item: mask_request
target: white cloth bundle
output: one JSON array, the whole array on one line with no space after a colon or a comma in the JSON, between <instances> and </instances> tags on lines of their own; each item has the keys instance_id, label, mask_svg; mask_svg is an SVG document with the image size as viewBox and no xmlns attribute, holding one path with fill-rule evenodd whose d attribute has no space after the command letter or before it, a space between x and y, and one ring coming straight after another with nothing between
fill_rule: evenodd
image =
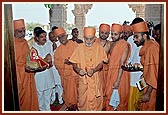
<instances>
[{"instance_id":1,"label":"white cloth bundle","mask_svg":"<svg viewBox=\"0 0 168 115\"><path fill-rule=\"evenodd\" d=\"M110 101L109 105L111 105L114 109L115 110L116 110L120 102L119 93L118 94L118 89L113 89L113 90Z\"/></svg>"}]
</instances>

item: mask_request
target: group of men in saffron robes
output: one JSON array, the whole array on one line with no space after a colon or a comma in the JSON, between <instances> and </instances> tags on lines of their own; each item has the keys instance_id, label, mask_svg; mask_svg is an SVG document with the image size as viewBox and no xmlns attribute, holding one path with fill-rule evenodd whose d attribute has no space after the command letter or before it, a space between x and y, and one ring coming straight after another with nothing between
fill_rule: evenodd
<instances>
[{"instance_id":1,"label":"group of men in saffron robes","mask_svg":"<svg viewBox=\"0 0 168 115\"><path fill-rule=\"evenodd\" d=\"M61 82L63 89L63 99L68 111L100 111L104 110L109 111L128 111L129 100L130 96L130 71L126 71L121 68L121 66L128 63L129 59L132 54L131 52L132 48L130 44L123 38L123 26L119 24L113 23L111 26L107 24L102 23L99 27L99 38L96 37L96 29L93 27L84 27L83 31L84 37L83 35L84 42L75 39L71 40L67 39L68 35L63 27L59 27L53 31L54 34L58 39L61 44L57 47L54 53L54 64L61 78ZM133 21L130 27L132 28L133 34L133 39L137 47L142 46L139 52L140 62L143 68L141 79L143 76L148 86L142 91L142 95L138 98L140 104L139 111L154 111L156 102L157 81L158 75L159 53L159 44L149 37L147 25L145 21ZM22 73L17 73L18 79L19 97L22 110L28 110L23 107L22 109L22 105L29 106L31 101L37 104L37 94L36 97L36 101L32 101L34 97L30 95L29 102L22 100L31 94L36 94L34 89L33 91L27 88L31 87L35 88L35 82L32 82L32 86L26 85L27 89L22 88L24 86L19 84L19 83L23 84L26 80L21 80L28 78L24 74L31 75L31 73L26 73L24 69L26 62L26 56L29 51L28 45L25 42L23 34L25 30L25 26L22 27L20 23L17 27L16 25L16 21L14 21L14 26L17 69L17 71ZM26 44L25 50L23 50L27 52L22 52L19 50L25 48L18 44ZM28 94L22 93L22 89L30 91ZM111 41L107 40L110 34L111 32ZM29 109L29 110L37 110L37 105L35 109ZM137 99L136 95L131 98ZM26 83L31 82L29 79ZM136 106L135 102L132 106ZM34 80L33 76L31 80ZM19 20L22 22L24 20Z\"/></svg>"}]
</instances>

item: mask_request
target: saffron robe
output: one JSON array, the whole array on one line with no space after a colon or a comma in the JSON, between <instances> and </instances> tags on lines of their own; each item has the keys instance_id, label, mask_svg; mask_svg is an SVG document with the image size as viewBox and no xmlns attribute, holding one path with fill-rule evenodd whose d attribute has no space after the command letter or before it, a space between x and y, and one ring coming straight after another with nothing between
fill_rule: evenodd
<instances>
[{"instance_id":1,"label":"saffron robe","mask_svg":"<svg viewBox=\"0 0 168 115\"><path fill-rule=\"evenodd\" d=\"M112 106L109 105L109 103L113 90L113 85L114 83L117 79L119 72L120 67L121 69L121 65L120 63L122 56L125 51L126 48L128 48L128 54L126 60L127 62L130 55L130 47L129 43L122 39L121 39L115 43L112 51L110 55L110 59L108 73L106 85L105 91L105 95L107 96L106 106L106 110L111 111L109 110L113 110ZM129 92L130 86L130 76L129 72L125 71L123 71L121 77L120 83L118 89L120 99L120 103L117 108L117 111L127 111L128 109Z\"/></svg>"},{"instance_id":2,"label":"saffron robe","mask_svg":"<svg viewBox=\"0 0 168 115\"><path fill-rule=\"evenodd\" d=\"M107 80L107 76L108 72L109 64L107 64L103 63L103 68L100 72L99 70L99 75L101 76L102 80L103 94L104 98L103 96L103 108L105 108L106 99L105 96L105 88ZM107 57L109 56L109 51L108 46L110 49L110 44L109 46L110 42L109 40L106 40L105 44L102 45L102 44L101 44L101 40L102 39L98 38L94 41L101 45L104 46L103 47L106 53Z\"/></svg>"},{"instance_id":3,"label":"saffron robe","mask_svg":"<svg viewBox=\"0 0 168 115\"><path fill-rule=\"evenodd\" d=\"M141 56L140 61L144 68L143 73L144 78L147 84L148 84L153 87L153 89L151 93L151 96L149 102L143 102L141 108L142 111L155 111L156 97L157 85L158 73L159 57L159 45L156 41L152 40L148 40L150 41L147 41L144 45L140 50L140 51L139 55ZM144 92L146 92L147 88L146 89L145 87Z\"/></svg>"},{"instance_id":4,"label":"saffron robe","mask_svg":"<svg viewBox=\"0 0 168 115\"><path fill-rule=\"evenodd\" d=\"M103 97L102 84L102 80L101 76L99 76L98 72L95 72L92 77L86 76L88 75L83 76L79 76L79 80L78 95L78 109L81 111L101 111L103 106ZM96 43L93 43L93 46L89 47L87 47L84 43L80 43L72 55L70 59L71 62L76 64L85 71L90 70L88 69L94 68L100 63L103 61L106 61L107 63L107 56L103 47L100 45Z\"/></svg>"},{"instance_id":5,"label":"saffron robe","mask_svg":"<svg viewBox=\"0 0 168 115\"><path fill-rule=\"evenodd\" d=\"M105 95L105 87L107 79L108 67L109 69L109 64L104 64L103 62L103 68L99 73L100 77L101 75L102 80L103 94L104 97ZM107 42L110 42L107 40L105 44L104 43L103 47L106 53L106 54L108 58L108 51L106 49ZM101 45L101 39L99 38L97 38L95 42L96 42Z\"/></svg>"},{"instance_id":6,"label":"saffron robe","mask_svg":"<svg viewBox=\"0 0 168 115\"><path fill-rule=\"evenodd\" d=\"M36 86L35 82L34 75L33 73L29 73L25 72L26 60L30 50L26 40L25 39L21 39L15 38L15 52L16 66L17 78L18 90L20 105L20 110L23 111L37 111L39 110L38 101Z\"/></svg>"},{"instance_id":7,"label":"saffron robe","mask_svg":"<svg viewBox=\"0 0 168 115\"><path fill-rule=\"evenodd\" d=\"M73 69L72 65L64 64L65 59L69 59L77 45L77 44L70 40L67 41L69 42L65 45L62 44L58 47L56 49L54 53L54 62L55 66L58 71L61 78L61 82L63 89L63 97L62 95L64 102L65 100L65 103L68 107L72 105L77 104L77 87L78 83L77 81L78 75Z\"/></svg>"}]
</instances>

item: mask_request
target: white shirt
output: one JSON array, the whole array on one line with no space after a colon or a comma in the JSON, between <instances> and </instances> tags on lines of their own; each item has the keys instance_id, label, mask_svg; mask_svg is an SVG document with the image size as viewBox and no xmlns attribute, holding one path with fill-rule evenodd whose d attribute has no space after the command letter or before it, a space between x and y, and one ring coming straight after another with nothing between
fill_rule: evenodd
<instances>
[{"instance_id":1,"label":"white shirt","mask_svg":"<svg viewBox=\"0 0 168 115\"><path fill-rule=\"evenodd\" d=\"M54 81L54 75L53 70L54 69L51 68L47 69L41 72L36 72L35 75L35 79L37 91L43 91L54 87L55 86ZM49 52L52 56L52 50L53 50L51 45L49 45L48 41L43 45L38 45L37 42L33 43L32 47L33 47L38 51L38 55L44 59Z\"/></svg>"},{"instance_id":2,"label":"white shirt","mask_svg":"<svg viewBox=\"0 0 168 115\"><path fill-rule=\"evenodd\" d=\"M61 79L57 69L56 68L54 64L54 51L52 49L52 55L51 53L53 65L52 70L53 68L54 78L55 84L60 84L61 86ZM49 40L48 41L48 45L51 46L54 44ZM61 44L59 42L57 42L56 41L57 47Z\"/></svg>"},{"instance_id":3,"label":"white shirt","mask_svg":"<svg viewBox=\"0 0 168 115\"><path fill-rule=\"evenodd\" d=\"M133 63L131 64L138 63L140 64L140 59L139 52L142 46L136 47L138 46L134 43L133 36L133 35L129 37L127 41L130 45L131 47L131 52L130 57L128 61L129 62ZM132 86L136 87L136 82L140 79L140 75L141 76L143 72L139 71L137 72L130 72L130 86Z\"/></svg>"}]
</instances>

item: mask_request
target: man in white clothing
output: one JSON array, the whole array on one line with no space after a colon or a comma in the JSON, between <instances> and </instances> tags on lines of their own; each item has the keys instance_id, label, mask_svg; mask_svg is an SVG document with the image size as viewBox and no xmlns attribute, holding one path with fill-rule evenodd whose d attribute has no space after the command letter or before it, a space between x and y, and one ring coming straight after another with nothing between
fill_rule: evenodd
<instances>
[{"instance_id":1,"label":"man in white clothing","mask_svg":"<svg viewBox=\"0 0 168 115\"><path fill-rule=\"evenodd\" d=\"M128 111L135 111L136 109L135 104L137 101L136 99L137 97L140 93L136 85L136 81L137 83L140 78L140 76L144 73L140 71L136 71L138 72L130 72L130 94L128 106ZM134 35L130 36L127 40L128 44L129 43L131 47L131 52L130 57L128 62L133 64L138 63L136 64L140 64L140 59L139 52L141 47L137 47L135 43L134 44L133 36Z\"/></svg>"},{"instance_id":2,"label":"man in white clothing","mask_svg":"<svg viewBox=\"0 0 168 115\"><path fill-rule=\"evenodd\" d=\"M39 109L41 111L50 111L50 103L52 91L52 87L53 88L55 84L54 83L54 78L52 66L52 57L51 57L53 50L51 45L47 45L46 32L43 30L39 30L36 34L36 36L37 42L34 42L32 46L32 47L36 49L38 53L38 57L39 55L45 61L50 64L49 65L45 70L38 72L35 73L35 78L37 91L38 95Z\"/></svg>"},{"instance_id":3,"label":"man in white clothing","mask_svg":"<svg viewBox=\"0 0 168 115\"><path fill-rule=\"evenodd\" d=\"M56 37L52 31L50 31L48 37L49 35L49 40L48 41L49 45L53 47L52 57L53 67L52 67L54 75L55 87L54 86L51 98L51 104L53 104L56 99L56 92L58 94L58 98L59 104L63 104L62 93L63 95L63 90L61 82L61 79L57 69L56 68L54 64L54 52L56 48L61 44L59 42L56 38Z\"/></svg>"}]
</instances>

